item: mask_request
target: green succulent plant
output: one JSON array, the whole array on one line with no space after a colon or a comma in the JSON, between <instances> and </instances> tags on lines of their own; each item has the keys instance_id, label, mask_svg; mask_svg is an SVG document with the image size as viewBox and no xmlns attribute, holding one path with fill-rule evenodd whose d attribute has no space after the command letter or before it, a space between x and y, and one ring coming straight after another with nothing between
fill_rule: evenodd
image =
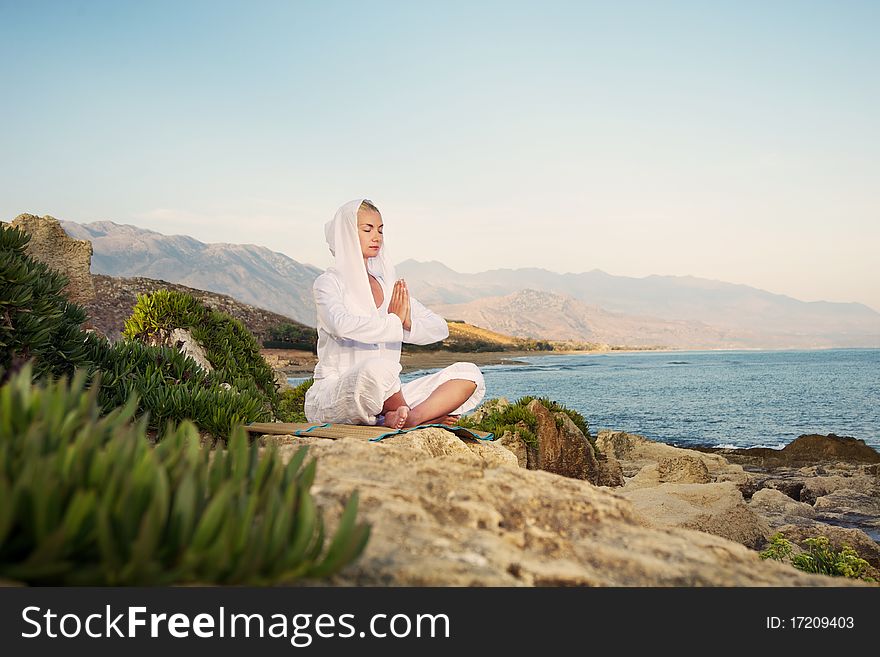
<instances>
[{"instance_id":1,"label":"green succulent plant","mask_svg":"<svg viewBox=\"0 0 880 657\"><path fill-rule=\"evenodd\" d=\"M124 406L104 414L98 400L100 384L87 385L86 371L80 370L72 377L33 384L30 363L0 386L0 542L0 578L34 584L81 585L149 585L199 583L263 585L331 575L355 559L367 543L370 527L357 521L357 493L349 499L333 537L326 546L323 521L310 492L317 468L314 459L306 463L306 448L299 449L286 465L274 447L261 451L256 443L250 445L242 428L234 429L227 450L200 449L197 429L190 421L169 426L165 440L153 447L145 437L146 419L134 419L138 399L133 395Z\"/></svg>"}]
</instances>

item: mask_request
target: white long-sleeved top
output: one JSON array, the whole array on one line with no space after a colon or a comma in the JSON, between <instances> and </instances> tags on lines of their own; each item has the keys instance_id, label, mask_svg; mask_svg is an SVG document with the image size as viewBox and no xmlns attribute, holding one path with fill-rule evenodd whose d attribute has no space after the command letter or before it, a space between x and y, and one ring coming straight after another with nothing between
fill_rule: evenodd
<instances>
[{"instance_id":1,"label":"white long-sleeved top","mask_svg":"<svg viewBox=\"0 0 880 657\"><path fill-rule=\"evenodd\" d=\"M374 274L382 286L384 299L374 316L363 316L352 314L344 305L344 284L334 271L326 271L317 278L312 287L317 310L318 341L317 346L318 363L315 368L314 377L316 381L341 374L366 359L379 357L399 362L402 342L424 345L447 339L449 332L446 320L427 308L410 295L411 318L411 330L405 330L399 317L387 311L392 289L378 274Z\"/></svg>"}]
</instances>

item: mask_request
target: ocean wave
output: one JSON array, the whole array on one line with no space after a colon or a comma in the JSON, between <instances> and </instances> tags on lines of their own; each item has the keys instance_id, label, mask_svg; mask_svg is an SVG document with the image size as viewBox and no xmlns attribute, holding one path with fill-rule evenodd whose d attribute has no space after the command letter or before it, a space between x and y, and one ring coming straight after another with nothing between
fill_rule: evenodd
<instances>
[{"instance_id":1,"label":"ocean wave","mask_svg":"<svg viewBox=\"0 0 880 657\"><path fill-rule=\"evenodd\" d=\"M758 444L752 445L746 448L730 443L724 443L715 445L716 448L723 449L759 449L757 448L765 449L782 450L786 445L776 445Z\"/></svg>"}]
</instances>

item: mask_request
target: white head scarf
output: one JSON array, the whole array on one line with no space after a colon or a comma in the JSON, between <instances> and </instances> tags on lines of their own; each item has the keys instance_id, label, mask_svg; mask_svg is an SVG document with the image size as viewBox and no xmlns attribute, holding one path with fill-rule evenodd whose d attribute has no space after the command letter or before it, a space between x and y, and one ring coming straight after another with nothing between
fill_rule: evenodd
<instances>
[{"instance_id":1,"label":"white head scarf","mask_svg":"<svg viewBox=\"0 0 880 657\"><path fill-rule=\"evenodd\" d=\"M370 316L378 314L365 268L358 232L357 213L364 199L355 199L344 204L336 212L333 220L325 224L325 236L331 253L335 259L335 265L327 269L334 271L343 283L345 293L344 304L353 315ZM368 263L369 271L382 280L386 299L389 288L395 281L395 270L388 255L384 238L376 256L370 257Z\"/></svg>"}]
</instances>

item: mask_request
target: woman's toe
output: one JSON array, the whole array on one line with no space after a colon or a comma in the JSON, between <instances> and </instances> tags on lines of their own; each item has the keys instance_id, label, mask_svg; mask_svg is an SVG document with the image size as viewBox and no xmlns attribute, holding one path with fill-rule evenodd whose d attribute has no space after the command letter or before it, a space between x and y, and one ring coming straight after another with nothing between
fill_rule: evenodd
<instances>
[{"instance_id":1,"label":"woman's toe","mask_svg":"<svg viewBox=\"0 0 880 657\"><path fill-rule=\"evenodd\" d=\"M396 427L397 429L403 428L408 417L409 409L407 406L401 406L398 410L398 415Z\"/></svg>"}]
</instances>

